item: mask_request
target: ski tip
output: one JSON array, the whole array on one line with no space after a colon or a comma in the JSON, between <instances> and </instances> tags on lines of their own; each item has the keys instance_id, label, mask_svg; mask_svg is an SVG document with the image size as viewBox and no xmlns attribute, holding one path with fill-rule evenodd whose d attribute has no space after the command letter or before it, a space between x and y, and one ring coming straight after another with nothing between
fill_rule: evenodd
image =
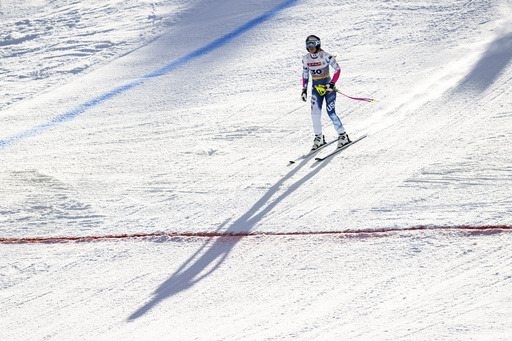
<instances>
[{"instance_id":1,"label":"ski tip","mask_svg":"<svg viewBox=\"0 0 512 341\"><path fill-rule=\"evenodd\" d=\"M324 159L322 158L315 158L316 161L321 161Z\"/></svg>"},{"instance_id":2,"label":"ski tip","mask_svg":"<svg viewBox=\"0 0 512 341\"><path fill-rule=\"evenodd\" d=\"M296 162L294 161L289 161L289 164L294 164Z\"/></svg>"}]
</instances>

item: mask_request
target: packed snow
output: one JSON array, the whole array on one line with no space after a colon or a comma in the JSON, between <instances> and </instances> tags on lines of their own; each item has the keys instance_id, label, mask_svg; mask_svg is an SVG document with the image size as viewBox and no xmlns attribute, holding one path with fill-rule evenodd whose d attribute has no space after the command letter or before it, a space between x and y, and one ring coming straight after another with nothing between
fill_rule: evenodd
<instances>
[{"instance_id":1,"label":"packed snow","mask_svg":"<svg viewBox=\"0 0 512 341\"><path fill-rule=\"evenodd\" d=\"M512 333L512 136L512 0L400 0L362 0L354 2L329 2L314 0L189 0L145 1L0 0L0 280L0 340L509 340ZM346 95L376 99L372 104L338 96L336 110L352 139L368 133L365 139L321 163L309 158L290 166L288 162L306 153L314 142L309 104L300 101L304 39L311 34L320 36L324 50L336 55L342 72L336 87ZM336 133L324 111L323 126L326 139L335 139ZM136 234L154 237L107 238Z\"/></svg>"}]
</instances>

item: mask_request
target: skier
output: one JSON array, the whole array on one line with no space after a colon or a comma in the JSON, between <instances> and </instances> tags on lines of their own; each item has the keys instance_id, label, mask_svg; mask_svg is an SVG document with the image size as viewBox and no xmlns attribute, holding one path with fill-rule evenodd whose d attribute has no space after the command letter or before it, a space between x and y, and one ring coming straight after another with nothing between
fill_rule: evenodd
<instances>
[{"instance_id":1,"label":"skier","mask_svg":"<svg viewBox=\"0 0 512 341\"><path fill-rule=\"evenodd\" d=\"M338 134L338 148L351 142L347 134L341 121L335 112L336 91L334 91L336 81L338 80L340 73L340 68L334 56L324 51L321 47L321 43L320 38L314 35L309 35L306 40L306 48L309 53L303 56L303 87L301 97L303 101L307 101L307 88L309 80L309 72L312 77L311 112L314 132L315 136L312 150L315 150L326 143L324 135L322 133L321 118L321 114L324 98L326 102L326 110ZM325 88L321 95L315 86L321 86ZM329 65L333 68L334 74L331 81L329 70L330 71Z\"/></svg>"}]
</instances>

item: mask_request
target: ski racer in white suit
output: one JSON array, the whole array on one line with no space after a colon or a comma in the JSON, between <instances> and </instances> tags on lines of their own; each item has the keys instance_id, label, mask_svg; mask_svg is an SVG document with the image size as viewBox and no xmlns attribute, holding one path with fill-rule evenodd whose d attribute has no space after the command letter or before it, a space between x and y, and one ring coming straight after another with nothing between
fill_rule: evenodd
<instances>
[{"instance_id":1,"label":"ski racer in white suit","mask_svg":"<svg viewBox=\"0 0 512 341\"><path fill-rule=\"evenodd\" d=\"M345 131L343 124L335 112L336 92L334 90L335 84L339 77L340 73L340 68L334 56L321 49L321 41L317 36L311 35L306 38L306 48L309 53L303 56L303 87L301 96L303 101L307 101L307 89L309 81L309 74L311 74L312 80L311 109L311 114L315 136L312 151L326 143L324 135L322 134L321 117L322 106L325 98L327 113L333 124L338 134L338 148L350 142L349 138ZM321 95L314 86L320 86L324 87L326 91ZM331 81L330 72L330 66L335 71Z\"/></svg>"}]
</instances>

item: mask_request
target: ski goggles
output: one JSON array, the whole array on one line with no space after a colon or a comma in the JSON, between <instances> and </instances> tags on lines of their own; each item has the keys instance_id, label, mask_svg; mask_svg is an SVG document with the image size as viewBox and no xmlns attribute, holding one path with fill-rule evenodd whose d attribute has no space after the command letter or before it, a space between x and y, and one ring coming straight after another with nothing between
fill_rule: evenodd
<instances>
[{"instance_id":1,"label":"ski goggles","mask_svg":"<svg viewBox=\"0 0 512 341\"><path fill-rule=\"evenodd\" d=\"M310 41L306 41L306 48L312 47L316 47L316 46L320 45L320 42L315 40L308 40Z\"/></svg>"}]
</instances>

